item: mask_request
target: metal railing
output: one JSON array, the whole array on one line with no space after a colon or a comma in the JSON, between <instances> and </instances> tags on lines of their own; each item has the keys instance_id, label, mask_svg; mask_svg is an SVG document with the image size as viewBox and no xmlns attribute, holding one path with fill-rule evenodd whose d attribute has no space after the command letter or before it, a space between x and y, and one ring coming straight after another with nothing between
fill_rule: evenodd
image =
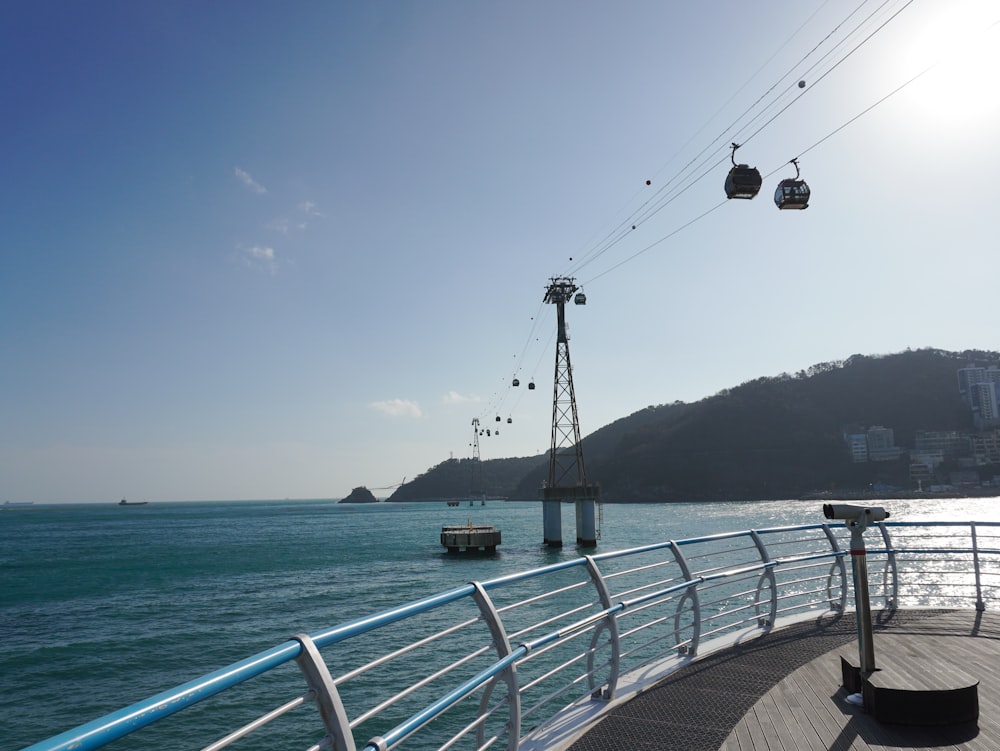
<instances>
[{"instance_id":1,"label":"metal railing","mask_svg":"<svg viewBox=\"0 0 1000 751\"><path fill-rule=\"evenodd\" d=\"M136 743L216 751L238 743L238 748L288 748L381 751L392 749L520 748L529 735L576 702L604 703L627 695L628 675L653 680L698 656L787 623L853 607L845 529L841 524L811 524L705 536L592 555L482 582L475 582L311 634L303 634L247 659L30 746L24 751L83 751L105 747L128 735L129 748ZM950 522L884 522L868 534L869 583L872 607L985 608L1000 601L1000 523Z\"/></svg>"}]
</instances>

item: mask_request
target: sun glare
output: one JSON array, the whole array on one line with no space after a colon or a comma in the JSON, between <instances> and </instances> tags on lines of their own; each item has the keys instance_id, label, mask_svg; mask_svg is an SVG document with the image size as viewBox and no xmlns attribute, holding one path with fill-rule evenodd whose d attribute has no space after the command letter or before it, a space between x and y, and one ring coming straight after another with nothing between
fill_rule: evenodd
<instances>
[{"instance_id":1,"label":"sun glare","mask_svg":"<svg viewBox=\"0 0 1000 751\"><path fill-rule=\"evenodd\" d=\"M925 72L907 88L906 99L912 103L920 130L937 129L942 137L977 137L996 130L1000 107L1000 99L996 95L996 82L1000 69L1000 2L950 2L933 4L933 11L926 17L918 34L914 35L904 52L902 61L909 76Z\"/></svg>"}]
</instances>

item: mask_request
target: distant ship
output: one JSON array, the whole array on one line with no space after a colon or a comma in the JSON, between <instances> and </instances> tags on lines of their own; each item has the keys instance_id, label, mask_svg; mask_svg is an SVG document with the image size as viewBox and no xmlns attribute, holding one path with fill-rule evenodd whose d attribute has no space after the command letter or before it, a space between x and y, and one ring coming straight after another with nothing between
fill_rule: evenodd
<instances>
[{"instance_id":1,"label":"distant ship","mask_svg":"<svg viewBox=\"0 0 1000 751\"><path fill-rule=\"evenodd\" d=\"M142 506L147 505L148 501L134 502L129 502L124 498L119 501L117 505L122 506Z\"/></svg>"}]
</instances>

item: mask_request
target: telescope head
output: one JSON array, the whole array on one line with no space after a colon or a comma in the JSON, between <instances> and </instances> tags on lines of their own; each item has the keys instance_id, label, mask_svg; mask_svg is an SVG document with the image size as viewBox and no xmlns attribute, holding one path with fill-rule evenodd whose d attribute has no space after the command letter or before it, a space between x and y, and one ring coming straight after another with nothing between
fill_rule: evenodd
<instances>
[{"instance_id":1,"label":"telescope head","mask_svg":"<svg viewBox=\"0 0 1000 751\"><path fill-rule=\"evenodd\" d=\"M891 515L885 508L876 506L868 507L849 504L823 504L823 511L825 518L843 520L849 523L861 523L867 527L867 523L883 521Z\"/></svg>"}]
</instances>

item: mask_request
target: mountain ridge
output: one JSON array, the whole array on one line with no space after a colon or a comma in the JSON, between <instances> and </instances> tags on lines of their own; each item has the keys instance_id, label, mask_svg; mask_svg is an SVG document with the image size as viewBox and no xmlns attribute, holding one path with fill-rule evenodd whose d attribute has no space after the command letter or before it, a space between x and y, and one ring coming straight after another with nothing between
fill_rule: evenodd
<instances>
[{"instance_id":1,"label":"mountain ridge","mask_svg":"<svg viewBox=\"0 0 1000 751\"><path fill-rule=\"evenodd\" d=\"M999 353L983 350L949 351L927 348L886 355L854 355L842 361L824 362L793 374L756 378L693 403L678 402L648 407L605 425L582 440L588 482L601 483L605 502L789 499L813 492L865 488L877 484L909 488L909 464L905 453L894 461L853 463L843 437L851 426L892 428L897 446L910 447L918 430L973 431L972 411L959 395L957 369L969 364L1000 365ZM537 500L549 466L546 455L481 461L482 490L490 495ZM462 496L469 492L469 482L462 488L461 471L472 473L473 460L450 460L428 470L412 484L399 488L389 500L410 500ZM1000 472L1000 467L982 467L986 472ZM421 491L432 487L438 492L425 496Z\"/></svg>"}]
</instances>

